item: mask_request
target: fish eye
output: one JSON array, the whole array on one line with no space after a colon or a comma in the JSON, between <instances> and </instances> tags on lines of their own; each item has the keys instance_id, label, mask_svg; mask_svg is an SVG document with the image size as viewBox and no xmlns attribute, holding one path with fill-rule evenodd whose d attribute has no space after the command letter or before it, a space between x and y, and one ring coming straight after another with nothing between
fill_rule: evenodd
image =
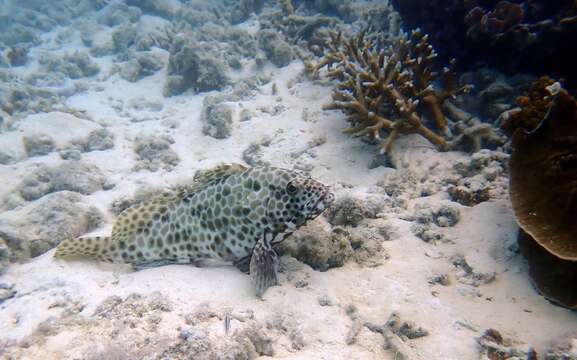
<instances>
[{"instance_id":1,"label":"fish eye","mask_svg":"<svg viewBox=\"0 0 577 360\"><path fill-rule=\"evenodd\" d=\"M290 194L295 194L297 191L298 190L296 186L291 183L289 183L286 188L286 189L289 195Z\"/></svg>"}]
</instances>

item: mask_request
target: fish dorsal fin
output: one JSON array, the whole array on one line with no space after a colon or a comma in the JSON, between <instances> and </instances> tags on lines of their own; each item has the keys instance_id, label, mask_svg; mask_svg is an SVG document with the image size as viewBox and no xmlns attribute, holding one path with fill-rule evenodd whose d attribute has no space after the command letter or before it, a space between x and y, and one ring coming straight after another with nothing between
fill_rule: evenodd
<instances>
[{"instance_id":1,"label":"fish dorsal fin","mask_svg":"<svg viewBox=\"0 0 577 360\"><path fill-rule=\"evenodd\" d=\"M180 194L190 194L198 191L218 180L225 179L233 175L245 172L248 168L240 164L233 163L231 164L222 164L218 165L213 168L198 172L194 177L192 184L181 186L177 189Z\"/></svg>"}]
</instances>

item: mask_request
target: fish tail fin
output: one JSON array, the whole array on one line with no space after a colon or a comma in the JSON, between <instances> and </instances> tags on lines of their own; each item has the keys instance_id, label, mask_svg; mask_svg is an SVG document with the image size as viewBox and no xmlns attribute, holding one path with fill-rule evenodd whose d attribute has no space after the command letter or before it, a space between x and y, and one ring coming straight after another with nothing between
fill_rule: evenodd
<instances>
[{"instance_id":1,"label":"fish tail fin","mask_svg":"<svg viewBox=\"0 0 577 360\"><path fill-rule=\"evenodd\" d=\"M87 237L64 240L58 245L54 254L54 257L60 259L85 258L93 258L107 262L113 262L113 258L108 254L108 249L111 243L111 237L99 236L95 237Z\"/></svg>"}]
</instances>

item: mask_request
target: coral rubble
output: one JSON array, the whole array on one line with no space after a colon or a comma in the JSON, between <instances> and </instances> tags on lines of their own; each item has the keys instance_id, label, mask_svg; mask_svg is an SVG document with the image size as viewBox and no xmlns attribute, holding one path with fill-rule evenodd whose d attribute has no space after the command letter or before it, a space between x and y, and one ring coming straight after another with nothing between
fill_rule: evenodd
<instances>
[{"instance_id":1,"label":"coral rubble","mask_svg":"<svg viewBox=\"0 0 577 360\"><path fill-rule=\"evenodd\" d=\"M388 132L386 139L382 140L380 146L381 153L389 152L395 139L399 134L414 133L421 135L442 151L449 148L446 138L450 128L441 106L449 99L467 91L469 86L457 86L453 69L454 61L439 74L434 72L436 54L433 48L428 42L428 36L418 30L413 30L410 36L401 36L397 43L383 49L379 40L362 32L355 38L348 38L341 34L331 33L330 51L316 64L307 63L307 71L316 77L320 69L327 67L327 77L340 81L333 93L333 102L323 107L327 110L333 109L345 111L352 126L346 132L358 136L369 136L379 141L383 130ZM434 131L425 124L426 115L433 119L438 132ZM434 85L438 79L444 85L439 88Z\"/></svg>"}]
</instances>

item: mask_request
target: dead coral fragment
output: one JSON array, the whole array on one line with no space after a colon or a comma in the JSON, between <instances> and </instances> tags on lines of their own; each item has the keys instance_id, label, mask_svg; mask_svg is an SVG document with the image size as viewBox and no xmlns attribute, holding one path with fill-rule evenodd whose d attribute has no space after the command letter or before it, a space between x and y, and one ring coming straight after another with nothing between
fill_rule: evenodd
<instances>
[{"instance_id":1,"label":"dead coral fragment","mask_svg":"<svg viewBox=\"0 0 577 360\"><path fill-rule=\"evenodd\" d=\"M437 129L444 134L447 132L448 124L442 110L442 104L448 99L469 90L467 86L455 87L453 67L443 69L440 78L443 85L443 89L435 89L433 83L439 76L433 72L436 53L428 41L428 36L415 29L409 37L402 36L395 45L382 50L379 39L366 37L364 32L355 38L346 38L341 34L331 33L332 39L329 52L316 64L306 63L306 70L315 77L321 68L327 67L327 77L340 81L333 93L333 102L323 107L326 110L344 110L352 127L344 131L355 136L369 136L376 140L381 140L381 132L388 131L387 138L381 141L380 150L382 154L390 151L394 140L398 134L417 133L425 138L441 150L447 150L448 145L444 137L429 129L423 122L423 115L427 114L434 119Z\"/></svg>"},{"instance_id":2,"label":"dead coral fragment","mask_svg":"<svg viewBox=\"0 0 577 360\"><path fill-rule=\"evenodd\" d=\"M481 349L481 360L512 360L517 359L534 360L538 359L536 351L530 346L511 339L504 339L500 332L494 329L487 329L482 336L476 339Z\"/></svg>"}]
</instances>

